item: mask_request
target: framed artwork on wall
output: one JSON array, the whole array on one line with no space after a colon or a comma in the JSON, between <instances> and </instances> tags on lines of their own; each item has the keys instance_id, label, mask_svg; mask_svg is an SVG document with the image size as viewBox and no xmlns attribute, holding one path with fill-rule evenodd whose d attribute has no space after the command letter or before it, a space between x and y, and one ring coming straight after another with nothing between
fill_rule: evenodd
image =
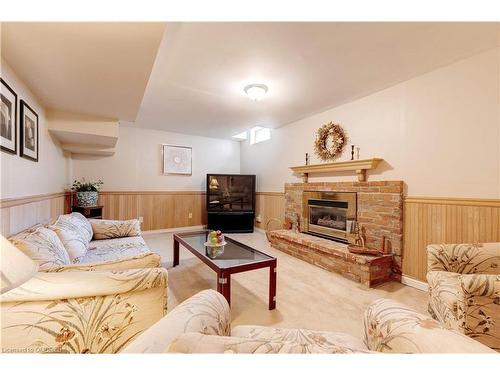
<instances>
[{"instance_id":1,"label":"framed artwork on wall","mask_svg":"<svg viewBox=\"0 0 500 375\"><path fill-rule=\"evenodd\" d=\"M13 154L17 154L17 95L4 80L0 78L1 87L0 88L0 146L1 150Z\"/></svg>"},{"instance_id":2,"label":"framed artwork on wall","mask_svg":"<svg viewBox=\"0 0 500 375\"><path fill-rule=\"evenodd\" d=\"M33 161L38 162L39 146L39 131L38 116L30 106L22 99L20 102L20 156Z\"/></svg>"},{"instance_id":3,"label":"framed artwork on wall","mask_svg":"<svg viewBox=\"0 0 500 375\"><path fill-rule=\"evenodd\" d=\"M162 144L163 162L163 174L171 174L192 175L192 149L191 147Z\"/></svg>"}]
</instances>

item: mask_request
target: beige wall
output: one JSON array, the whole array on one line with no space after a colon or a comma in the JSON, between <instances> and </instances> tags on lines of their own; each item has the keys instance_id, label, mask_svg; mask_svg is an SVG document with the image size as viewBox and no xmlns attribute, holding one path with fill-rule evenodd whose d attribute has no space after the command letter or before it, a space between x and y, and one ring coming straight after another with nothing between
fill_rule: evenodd
<instances>
[{"instance_id":1,"label":"beige wall","mask_svg":"<svg viewBox=\"0 0 500 375\"><path fill-rule=\"evenodd\" d=\"M12 198L62 192L69 182L69 159L64 156L63 152L48 132L44 109L40 103L4 60L1 60L1 76L18 95L18 128L19 122L20 99L25 100L34 110L38 114L39 122L39 161L35 162L19 157L19 137L17 155L0 152L1 183L0 194L0 199Z\"/></svg>"},{"instance_id":2,"label":"beige wall","mask_svg":"<svg viewBox=\"0 0 500 375\"><path fill-rule=\"evenodd\" d=\"M283 191L284 182L300 182L298 178L292 175L289 166L304 164L304 155L307 151L312 157L312 163L318 162L313 150L315 132L322 124L333 121L342 125L350 137L350 142L360 147L360 158L381 157L386 161L377 171L369 175L370 180L402 179L407 183L409 196L438 196L484 198L500 198L499 101L499 50L493 49L423 75L363 98L298 121L273 131L272 140L255 145L241 144L241 173L257 173L257 191ZM356 176L349 173L336 176L314 176L310 181L338 181L355 180ZM350 159L350 147L346 147L340 160Z\"/></svg>"},{"instance_id":3,"label":"beige wall","mask_svg":"<svg viewBox=\"0 0 500 375\"><path fill-rule=\"evenodd\" d=\"M232 141L187 135L120 125L119 138L116 147L116 153L112 156L106 157L74 156L72 162L73 178L78 179L84 177L88 179L96 179L101 178L104 182L103 191L201 191L205 190L206 173L240 173L240 143ZM162 169L161 144L171 144L193 147L192 171L194 173L190 176L178 175L162 175Z\"/></svg>"}]
</instances>

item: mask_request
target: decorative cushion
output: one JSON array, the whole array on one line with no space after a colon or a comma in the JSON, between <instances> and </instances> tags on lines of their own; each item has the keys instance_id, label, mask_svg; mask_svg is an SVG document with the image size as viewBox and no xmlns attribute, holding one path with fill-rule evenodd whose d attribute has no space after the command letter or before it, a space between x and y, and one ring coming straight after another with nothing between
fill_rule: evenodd
<instances>
[{"instance_id":1,"label":"decorative cushion","mask_svg":"<svg viewBox=\"0 0 500 375\"><path fill-rule=\"evenodd\" d=\"M97 263L118 260L151 252L142 237L136 236L138 237L127 237L104 240L91 241L87 253L82 257L78 259L75 263L79 263L83 264L90 263Z\"/></svg>"},{"instance_id":2,"label":"decorative cushion","mask_svg":"<svg viewBox=\"0 0 500 375\"><path fill-rule=\"evenodd\" d=\"M71 260L77 263L79 259L85 255L88 249L89 243L93 236L92 228L88 220L84 216L79 213L73 213L65 215L61 215L54 224L49 227L51 229L55 231L61 240L69 255Z\"/></svg>"},{"instance_id":3,"label":"decorative cushion","mask_svg":"<svg viewBox=\"0 0 500 375\"><path fill-rule=\"evenodd\" d=\"M99 240L124 237L140 236L141 234L140 224L139 220L135 219L123 221L121 220L103 220L91 219L89 221L92 227L94 240Z\"/></svg>"},{"instance_id":4,"label":"decorative cushion","mask_svg":"<svg viewBox=\"0 0 500 375\"><path fill-rule=\"evenodd\" d=\"M70 258L60 239L55 232L42 226L36 226L38 227L31 228L9 238L10 241L20 250L32 259L39 264L39 270L48 270L51 268L71 264Z\"/></svg>"}]
</instances>

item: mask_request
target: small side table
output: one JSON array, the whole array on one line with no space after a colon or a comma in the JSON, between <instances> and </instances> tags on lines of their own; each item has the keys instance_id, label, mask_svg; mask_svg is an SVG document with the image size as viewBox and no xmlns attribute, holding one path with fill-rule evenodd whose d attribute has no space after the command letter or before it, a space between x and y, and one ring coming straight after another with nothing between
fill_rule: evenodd
<instances>
[{"instance_id":1,"label":"small side table","mask_svg":"<svg viewBox=\"0 0 500 375\"><path fill-rule=\"evenodd\" d=\"M78 212L82 214L84 216L89 219L102 219L102 214L103 206L91 206L87 207L73 206L72 208L72 212Z\"/></svg>"}]
</instances>

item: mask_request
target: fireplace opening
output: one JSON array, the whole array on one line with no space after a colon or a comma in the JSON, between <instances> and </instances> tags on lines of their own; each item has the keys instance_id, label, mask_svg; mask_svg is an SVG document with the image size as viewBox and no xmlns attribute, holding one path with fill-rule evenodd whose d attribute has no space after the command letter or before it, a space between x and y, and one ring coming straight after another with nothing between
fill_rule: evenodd
<instances>
[{"instance_id":1,"label":"fireplace opening","mask_svg":"<svg viewBox=\"0 0 500 375\"><path fill-rule=\"evenodd\" d=\"M303 218L305 222L302 231L312 234L343 242L352 242L353 237L352 234L356 217L356 193L317 192L304 192Z\"/></svg>"},{"instance_id":2,"label":"fireplace opening","mask_svg":"<svg viewBox=\"0 0 500 375\"><path fill-rule=\"evenodd\" d=\"M346 231L347 209L345 208L331 207L320 205L315 204L310 201L309 206L309 221L311 225L315 225L322 226L328 228Z\"/></svg>"}]
</instances>

